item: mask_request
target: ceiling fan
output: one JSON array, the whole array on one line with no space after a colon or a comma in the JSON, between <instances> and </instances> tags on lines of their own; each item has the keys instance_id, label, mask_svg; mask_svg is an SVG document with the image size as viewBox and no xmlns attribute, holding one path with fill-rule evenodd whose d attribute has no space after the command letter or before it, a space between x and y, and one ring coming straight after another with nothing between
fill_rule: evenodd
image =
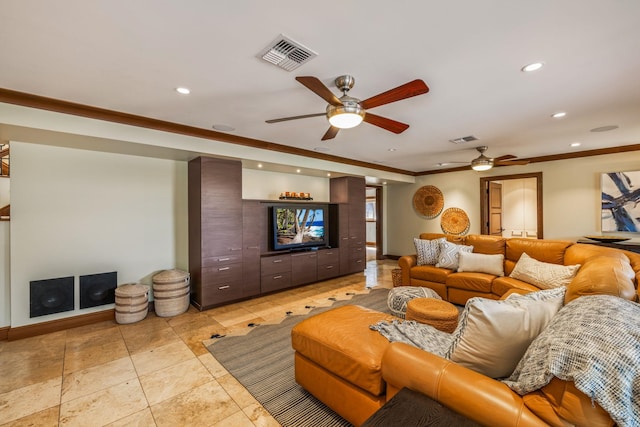
<instances>
[{"instance_id":1,"label":"ceiling fan","mask_svg":"<svg viewBox=\"0 0 640 427\"><path fill-rule=\"evenodd\" d=\"M419 95L427 93L429 89L423 80L417 79L369 98L363 101L348 95L348 91L354 86L355 78L349 75L345 75L335 78L335 86L344 93L339 99L318 78L311 76L302 76L296 77L297 81L328 102L326 112L322 113L310 114L267 120L266 123L276 123L286 121L326 115L331 125L322 138L324 140L335 138L340 129L352 128L364 121L394 133L398 134L406 130L410 125L370 113L366 110L383 105Z\"/></svg>"},{"instance_id":2,"label":"ceiling fan","mask_svg":"<svg viewBox=\"0 0 640 427\"><path fill-rule=\"evenodd\" d=\"M518 156L510 155L505 155L494 158L490 158L484 155L484 152L489 148L486 146L474 147L481 155L474 159L469 163L472 169L478 171L485 171L490 169L494 166L526 165L530 163L528 160L514 160ZM460 162L448 162L451 163L462 163ZM439 164L444 166L446 163Z\"/></svg>"}]
</instances>

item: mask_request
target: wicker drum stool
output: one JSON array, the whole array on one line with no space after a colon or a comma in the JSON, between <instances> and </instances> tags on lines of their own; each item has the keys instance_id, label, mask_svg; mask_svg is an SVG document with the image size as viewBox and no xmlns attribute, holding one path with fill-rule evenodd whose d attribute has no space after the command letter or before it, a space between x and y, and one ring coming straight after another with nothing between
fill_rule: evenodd
<instances>
[{"instance_id":1,"label":"wicker drum stool","mask_svg":"<svg viewBox=\"0 0 640 427\"><path fill-rule=\"evenodd\" d=\"M413 286L399 286L390 290L387 299L387 305L393 315L404 319L407 308L407 303L411 300L417 298L429 298L440 299L440 296L433 290L427 287Z\"/></svg>"},{"instance_id":2,"label":"wicker drum stool","mask_svg":"<svg viewBox=\"0 0 640 427\"><path fill-rule=\"evenodd\" d=\"M416 298L408 302L406 312L406 320L414 320L421 323L428 324L444 332L452 333L456 328L458 321L458 317L459 313L457 307L450 303L439 299L427 298Z\"/></svg>"}]
</instances>

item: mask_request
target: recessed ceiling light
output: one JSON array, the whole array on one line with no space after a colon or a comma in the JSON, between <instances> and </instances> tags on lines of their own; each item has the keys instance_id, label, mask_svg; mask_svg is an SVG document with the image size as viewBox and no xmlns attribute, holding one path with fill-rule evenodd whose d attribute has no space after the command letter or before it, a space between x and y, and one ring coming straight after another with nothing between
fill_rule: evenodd
<instances>
[{"instance_id":1,"label":"recessed ceiling light","mask_svg":"<svg viewBox=\"0 0 640 427\"><path fill-rule=\"evenodd\" d=\"M561 118L565 117L567 113L562 111L558 112L557 112L551 115L552 118Z\"/></svg>"},{"instance_id":2,"label":"recessed ceiling light","mask_svg":"<svg viewBox=\"0 0 640 427\"><path fill-rule=\"evenodd\" d=\"M327 152L331 150L327 147L316 147L312 150L319 152Z\"/></svg>"},{"instance_id":3,"label":"recessed ceiling light","mask_svg":"<svg viewBox=\"0 0 640 427\"><path fill-rule=\"evenodd\" d=\"M388 151L390 152L394 152L398 150L395 148L389 148Z\"/></svg>"},{"instance_id":4,"label":"recessed ceiling light","mask_svg":"<svg viewBox=\"0 0 640 427\"><path fill-rule=\"evenodd\" d=\"M448 166L449 164L450 163L443 162L441 163L437 163L436 165L441 167L444 166Z\"/></svg>"},{"instance_id":5,"label":"recessed ceiling light","mask_svg":"<svg viewBox=\"0 0 640 427\"><path fill-rule=\"evenodd\" d=\"M543 62L535 62L524 66L524 67L521 68L521 71L526 72L531 72L536 71L542 68L544 64Z\"/></svg>"},{"instance_id":6,"label":"recessed ceiling light","mask_svg":"<svg viewBox=\"0 0 640 427\"><path fill-rule=\"evenodd\" d=\"M604 132L614 130L618 128L620 126L614 125L607 125L609 126L604 126L591 129L590 131L593 132Z\"/></svg>"},{"instance_id":7,"label":"recessed ceiling light","mask_svg":"<svg viewBox=\"0 0 640 427\"><path fill-rule=\"evenodd\" d=\"M569 145L572 147L577 147L581 146L581 143L579 142L574 142Z\"/></svg>"},{"instance_id":8,"label":"recessed ceiling light","mask_svg":"<svg viewBox=\"0 0 640 427\"><path fill-rule=\"evenodd\" d=\"M214 124L212 127L214 130L226 132L230 132L235 131L235 128L229 125L221 124Z\"/></svg>"},{"instance_id":9,"label":"recessed ceiling light","mask_svg":"<svg viewBox=\"0 0 640 427\"><path fill-rule=\"evenodd\" d=\"M177 87L175 90L179 93L185 95L191 94L190 93L190 89L189 89L185 87Z\"/></svg>"}]
</instances>

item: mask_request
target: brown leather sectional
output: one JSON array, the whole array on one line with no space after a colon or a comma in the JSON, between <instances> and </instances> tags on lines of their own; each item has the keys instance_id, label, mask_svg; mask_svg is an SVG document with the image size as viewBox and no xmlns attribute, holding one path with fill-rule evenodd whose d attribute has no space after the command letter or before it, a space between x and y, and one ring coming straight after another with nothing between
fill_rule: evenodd
<instances>
[{"instance_id":1,"label":"brown leather sectional","mask_svg":"<svg viewBox=\"0 0 640 427\"><path fill-rule=\"evenodd\" d=\"M359 425L403 387L419 391L473 420L487 426L564 426L573 425L612 426L613 422L606 412L582 393L570 382L555 379L541 389L521 397L500 382L415 347L400 343L390 343L377 332L369 329L369 325L394 317L390 315L354 306L345 306L319 314L300 323L292 331L292 344L295 350L295 373L298 383L354 425ZM399 259L404 285L427 286L435 290L445 299L463 305L468 298L476 296L499 299L507 292L527 292L538 290L535 286L507 277L523 252L541 261L565 265L582 264L580 270L568 286L565 303L583 295L608 294L634 301L638 299L638 282L640 278L640 254L591 245L555 240L508 239L492 236L469 235L463 238L446 237L451 241L474 246L474 253L504 254L505 278L481 273L444 271L433 266L416 266L415 256L406 256ZM424 239L440 238L445 235L426 233L419 236Z\"/></svg>"}]
</instances>

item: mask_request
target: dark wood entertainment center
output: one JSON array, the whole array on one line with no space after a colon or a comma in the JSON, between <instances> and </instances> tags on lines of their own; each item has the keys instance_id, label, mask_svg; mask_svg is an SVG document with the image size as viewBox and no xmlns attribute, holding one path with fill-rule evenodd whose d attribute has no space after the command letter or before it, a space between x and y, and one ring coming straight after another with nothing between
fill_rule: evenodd
<instances>
[{"instance_id":1,"label":"dark wood entertainment center","mask_svg":"<svg viewBox=\"0 0 640 427\"><path fill-rule=\"evenodd\" d=\"M240 161L203 157L190 160L188 168L189 268L191 279L191 302L197 309L202 310L269 293L363 271L366 263L365 181L363 177L340 177L330 179L330 202L311 202L328 208L328 246L313 248L305 248L283 251L273 251L270 242L269 212L272 207L282 203L276 200L242 200L242 166ZM304 205L309 201L288 202Z\"/></svg>"}]
</instances>

